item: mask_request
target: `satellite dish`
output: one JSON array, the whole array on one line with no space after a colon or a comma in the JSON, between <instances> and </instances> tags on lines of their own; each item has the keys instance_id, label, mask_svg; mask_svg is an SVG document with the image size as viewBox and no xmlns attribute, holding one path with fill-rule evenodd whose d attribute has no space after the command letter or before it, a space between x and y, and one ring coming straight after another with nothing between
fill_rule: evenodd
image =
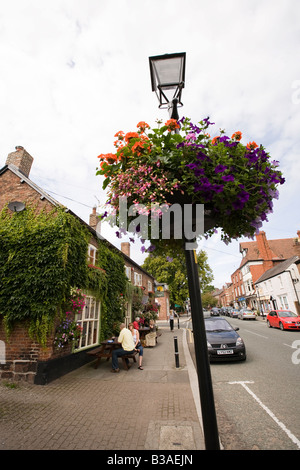
<instances>
[{"instance_id":1,"label":"satellite dish","mask_svg":"<svg viewBox=\"0 0 300 470\"><path fill-rule=\"evenodd\" d=\"M21 202L15 201L14 202L10 202L8 205L8 207L11 211L16 212L20 212L24 210L25 208L25 204Z\"/></svg>"}]
</instances>

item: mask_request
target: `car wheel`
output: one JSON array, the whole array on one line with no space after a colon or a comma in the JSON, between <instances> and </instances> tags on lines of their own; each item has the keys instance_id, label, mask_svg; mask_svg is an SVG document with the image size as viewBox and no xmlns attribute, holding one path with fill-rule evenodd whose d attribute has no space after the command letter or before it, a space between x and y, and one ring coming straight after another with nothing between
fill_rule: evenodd
<instances>
[{"instance_id":1,"label":"car wheel","mask_svg":"<svg viewBox=\"0 0 300 470\"><path fill-rule=\"evenodd\" d=\"M284 327L281 321L279 324L280 329L283 331L284 329Z\"/></svg>"},{"instance_id":2,"label":"car wheel","mask_svg":"<svg viewBox=\"0 0 300 470\"><path fill-rule=\"evenodd\" d=\"M268 319L267 321L267 325L270 329L271 327L271 325Z\"/></svg>"}]
</instances>

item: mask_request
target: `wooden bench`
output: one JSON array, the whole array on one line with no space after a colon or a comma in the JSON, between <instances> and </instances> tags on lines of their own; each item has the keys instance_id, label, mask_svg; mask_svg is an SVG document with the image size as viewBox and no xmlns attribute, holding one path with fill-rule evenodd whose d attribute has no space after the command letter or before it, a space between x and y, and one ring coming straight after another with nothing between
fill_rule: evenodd
<instances>
[{"instance_id":1,"label":"wooden bench","mask_svg":"<svg viewBox=\"0 0 300 470\"><path fill-rule=\"evenodd\" d=\"M112 350L110 347L109 349L102 345L102 346L98 347L91 351L87 352L88 355L94 356L98 359L97 360L95 364L95 368L96 370L101 360L101 358L106 358L107 362L112 356ZM133 362L137 362L135 357L137 353L138 355L138 351L134 351L132 354L128 354L123 356L121 356L124 369L128 371L128 367L125 359L133 359Z\"/></svg>"},{"instance_id":2,"label":"wooden bench","mask_svg":"<svg viewBox=\"0 0 300 470\"><path fill-rule=\"evenodd\" d=\"M133 362L136 362L136 357L135 357L138 353L138 351L134 351L132 354L128 354L123 356L121 356L124 369L127 370L129 369L127 364L126 359L133 359Z\"/></svg>"}]
</instances>

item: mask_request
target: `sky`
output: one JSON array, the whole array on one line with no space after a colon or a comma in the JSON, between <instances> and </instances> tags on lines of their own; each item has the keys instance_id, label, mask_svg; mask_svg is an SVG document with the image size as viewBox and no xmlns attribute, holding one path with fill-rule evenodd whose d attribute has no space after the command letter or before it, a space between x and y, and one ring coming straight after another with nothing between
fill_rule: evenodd
<instances>
[{"instance_id":1,"label":"sky","mask_svg":"<svg viewBox=\"0 0 300 470\"><path fill-rule=\"evenodd\" d=\"M106 200L101 177L96 175L99 154L113 152L114 134L119 131L135 131L138 122L143 121L154 127L156 119L169 119L167 110L159 109L156 95L151 91L149 57L169 53L186 52L186 81L182 96L183 105L178 114L191 118L194 124L208 116L215 126L209 130L218 136L220 127L229 135L238 130L243 133L243 144L253 140L264 146L274 160L278 160L287 183L280 186L280 197L274 204L274 210L262 227L269 239L296 237L300 226L299 196L300 154L300 2L295 0L188 0L184 2L176 0L52 0L48 2L37 0L0 0L1 11L0 22L0 168L5 165L7 155L21 145L35 158L29 178L87 222L94 205L100 213ZM206 251L216 287L221 288L240 265L239 243L250 239L239 239L226 246L220 239L220 233L211 238L199 240L198 247ZM118 248L126 238L118 239L113 228L102 223L102 235ZM145 257L138 242L131 246L131 257L141 265Z\"/></svg>"}]
</instances>

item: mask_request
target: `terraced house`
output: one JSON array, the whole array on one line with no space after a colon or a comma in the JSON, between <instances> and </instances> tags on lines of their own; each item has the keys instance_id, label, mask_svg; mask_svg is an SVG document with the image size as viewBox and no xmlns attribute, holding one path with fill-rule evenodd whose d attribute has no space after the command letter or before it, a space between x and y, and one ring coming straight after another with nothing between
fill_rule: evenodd
<instances>
[{"instance_id":1,"label":"terraced house","mask_svg":"<svg viewBox=\"0 0 300 470\"><path fill-rule=\"evenodd\" d=\"M132 292L138 293L143 302L154 302L154 278L131 259L129 253L120 251L101 236L97 227L99 221L95 208L91 211L89 223L85 222L74 213L62 205L31 180L29 176L34 158L20 145L8 156L4 166L0 170L0 208L1 220L0 231L2 248L0 264L0 282L2 286L0 294L0 378L23 380L43 385L93 359L87 352L98 346L101 339L114 331L120 321L132 321ZM79 341L69 341L60 348L54 346L62 320L54 309L61 309L58 300L66 297L70 287L79 288L85 299L83 309L71 311L67 321L80 328L81 333ZM51 315L54 322L48 330L48 337L41 342L32 333L32 315L36 319L35 327L40 333ZM14 324L8 334L7 319L12 319L12 312L15 312ZM5 224L11 224L13 231L5 231ZM42 259L48 260L48 264L42 265ZM34 238L24 240L27 234ZM16 238L10 239L14 230ZM35 223L30 225L30 216Z\"/></svg>"},{"instance_id":2,"label":"terraced house","mask_svg":"<svg viewBox=\"0 0 300 470\"><path fill-rule=\"evenodd\" d=\"M253 308L258 311L274 308L272 301L272 295L274 296L274 290L271 286L272 282L262 282L286 270L286 262L289 266L295 262L294 257L300 257L300 231L298 231L296 236L292 238L276 239L268 240L264 231L260 231L256 236L256 240L254 241L240 243L240 252L242 255L242 260L239 268L231 275L235 306ZM299 302L296 294L292 288L296 303L292 302L289 308L299 311ZM281 301L277 300L277 305L287 309L284 305L284 292L280 288L281 295ZM254 286L259 283L260 288L259 292Z\"/></svg>"}]
</instances>

